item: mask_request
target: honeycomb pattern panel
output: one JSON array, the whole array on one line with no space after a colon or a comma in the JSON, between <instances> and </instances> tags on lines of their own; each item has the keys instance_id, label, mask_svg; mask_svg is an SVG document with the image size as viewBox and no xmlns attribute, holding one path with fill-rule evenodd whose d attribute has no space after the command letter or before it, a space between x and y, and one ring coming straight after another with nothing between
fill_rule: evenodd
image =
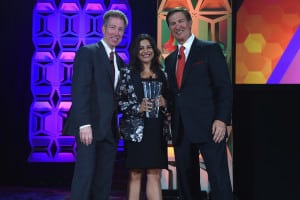
<instances>
[{"instance_id":1,"label":"honeycomb pattern panel","mask_svg":"<svg viewBox=\"0 0 300 200\"><path fill-rule=\"evenodd\" d=\"M237 13L236 30L236 58L235 81L238 84L300 84L299 68L297 63L300 63L299 51L300 7L299 0L288 0L290 1L280 0L275 1L271 0L254 1L252 0L244 0ZM241 47L244 44L245 48Z\"/></svg>"},{"instance_id":2,"label":"honeycomb pattern panel","mask_svg":"<svg viewBox=\"0 0 300 200\"><path fill-rule=\"evenodd\" d=\"M27 161L32 162L74 162L76 158L76 144L74 136L66 136L62 135L62 129L72 103L71 87L72 83L73 63L76 51L81 46L99 41L102 37L102 33L101 29L103 22L103 14L110 9L117 9L121 10L127 15L129 23L125 31L124 37L121 43L117 48L118 54L128 63L128 49L131 38L131 12L129 4L127 0L111 0L106 8L104 0L88 0L84 1L78 0L37 0L33 12L32 39L35 49L32 57L31 68L31 89L33 100L30 108L29 127L29 142L31 147L31 151ZM120 142L118 149L122 150L123 143Z\"/></svg>"}]
</instances>

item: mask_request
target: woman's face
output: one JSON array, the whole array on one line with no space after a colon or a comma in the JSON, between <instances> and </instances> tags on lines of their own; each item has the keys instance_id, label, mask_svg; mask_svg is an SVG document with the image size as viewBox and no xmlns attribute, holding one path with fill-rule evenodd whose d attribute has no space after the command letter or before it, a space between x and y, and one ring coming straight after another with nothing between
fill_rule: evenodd
<instances>
[{"instance_id":1,"label":"woman's face","mask_svg":"<svg viewBox=\"0 0 300 200\"><path fill-rule=\"evenodd\" d=\"M141 40L140 43L138 57L141 61L141 63L146 64L147 64L151 63L151 59L152 60L154 56L154 52L153 48L150 43L147 39L143 39L145 40Z\"/></svg>"}]
</instances>

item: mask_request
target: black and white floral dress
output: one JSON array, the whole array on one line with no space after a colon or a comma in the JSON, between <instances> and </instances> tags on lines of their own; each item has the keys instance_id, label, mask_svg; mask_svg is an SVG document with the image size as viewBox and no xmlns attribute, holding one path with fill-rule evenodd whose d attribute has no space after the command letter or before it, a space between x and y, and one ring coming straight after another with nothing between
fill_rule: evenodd
<instances>
[{"instance_id":1,"label":"black and white floral dress","mask_svg":"<svg viewBox=\"0 0 300 200\"><path fill-rule=\"evenodd\" d=\"M144 113L138 113L138 106L144 97L142 81L153 81L153 80L162 82L162 95L165 96L166 94L166 79L163 71L160 71L157 76L157 79L142 79L139 73L128 69L123 68L121 72L121 77L120 83L117 90L118 102L119 106L124 118L129 117L139 117L143 119L143 131L140 133L133 133L129 139L125 140L125 164L127 168L142 169L146 169L150 168L157 169L166 169L168 164L167 155L167 143L163 135L163 116L162 112L158 118L145 118Z\"/></svg>"}]
</instances>

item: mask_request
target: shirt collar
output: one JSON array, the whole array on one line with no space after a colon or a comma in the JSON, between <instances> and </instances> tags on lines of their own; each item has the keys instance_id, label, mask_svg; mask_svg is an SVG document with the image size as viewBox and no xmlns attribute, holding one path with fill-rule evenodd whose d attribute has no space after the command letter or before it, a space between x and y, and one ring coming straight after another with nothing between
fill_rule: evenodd
<instances>
[{"instance_id":1,"label":"shirt collar","mask_svg":"<svg viewBox=\"0 0 300 200\"><path fill-rule=\"evenodd\" d=\"M182 44L178 44L178 48L179 50L181 46L184 46L185 48L184 52L186 57L188 56L193 42L195 37L193 34L186 40L186 42L181 45ZM178 52L179 54L179 51Z\"/></svg>"},{"instance_id":2,"label":"shirt collar","mask_svg":"<svg viewBox=\"0 0 300 200\"><path fill-rule=\"evenodd\" d=\"M193 41L195 37L192 33L191 35L186 41L186 42L181 45L179 43L178 48L179 50L181 46L184 46L187 51L188 49L188 52L191 47Z\"/></svg>"},{"instance_id":3,"label":"shirt collar","mask_svg":"<svg viewBox=\"0 0 300 200\"><path fill-rule=\"evenodd\" d=\"M115 52L115 48L113 49L111 49L105 41L104 39L101 39L101 41L103 45L108 56L109 57L110 56L110 52L113 51Z\"/></svg>"}]
</instances>

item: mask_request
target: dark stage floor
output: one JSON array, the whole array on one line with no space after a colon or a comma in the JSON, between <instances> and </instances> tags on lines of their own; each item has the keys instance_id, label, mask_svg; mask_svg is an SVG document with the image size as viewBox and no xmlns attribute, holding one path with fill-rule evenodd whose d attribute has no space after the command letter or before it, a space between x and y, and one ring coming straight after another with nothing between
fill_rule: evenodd
<instances>
[{"instance_id":1,"label":"dark stage floor","mask_svg":"<svg viewBox=\"0 0 300 200\"><path fill-rule=\"evenodd\" d=\"M66 189L41 188L27 187L0 187L0 200L71 200L70 197L70 192ZM163 199L166 200L178 200L177 194L177 190L163 190ZM112 191L111 195L110 200L126 200L124 191ZM141 200L146 200L145 195L143 192ZM205 198L206 194L204 192L203 194L204 200L208 200L208 198Z\"/></svg>"},{"instance_id":2,"label":"dark stage floor","mask_svg":"<svg viewBox=\"0 0 300 200\"><path fill-rule=\"evenodd\" d=\"M55 189L43 188L23 187L1 187L0 190L0 199L3 200L70 200L70 192L65 189Z\"/></svg>"},{"instance_id":3,"label":"dark stage floor","mask_svg":"<svg viewBox=\"0 0 300 200\"><path fill-rule=\"evenodd\" d=\"M70 200L70 190L69 186L65 187L66 183L60 185L57 182L57 175L50 173L45 175L47 178L46 180L43 174L43 177L37 177L42 179L46 181L44 181L42 185L36 184L31 184L24 186L18 184L17 186L13 185L8 186L4 184L0 185L0 200ZM126 200L126 192L128 177L128 173L124 165L124 156L122 152L118 152L115 165L115 169L112 186L112 191L111 195L110 200ZM177 190L163 190L163 200L178 200ZM142 196L141 200L146 200L145 195L145 178L143 178L142 185ZM206 193L207 192L202 192L203 200L208 200ZM56 184L52 183L54 182L48 180L49 177L48 176L52 177L52 174ZM48 184L47 180L50 182ZM69 179L71 178L67 176Z\"/></svg>"},{"instance_id":4,"label":"dark stage floor","mask_svg":"<svg viewBox=\"0 0 300 200\"><path fill-rule=\"evenodd\" d=\"M60 189L44 188L22 187L1 187L0 190L0 200L70 200L70 192L66 189ZM112 191L112 196L111 194L110 200L125 200L125 192L123 191ZM178 200L177 196L176 191L163 191L163 199L166 200ZM147 199L144 197L143 200Z\"/></svg>"}]
</instances>

